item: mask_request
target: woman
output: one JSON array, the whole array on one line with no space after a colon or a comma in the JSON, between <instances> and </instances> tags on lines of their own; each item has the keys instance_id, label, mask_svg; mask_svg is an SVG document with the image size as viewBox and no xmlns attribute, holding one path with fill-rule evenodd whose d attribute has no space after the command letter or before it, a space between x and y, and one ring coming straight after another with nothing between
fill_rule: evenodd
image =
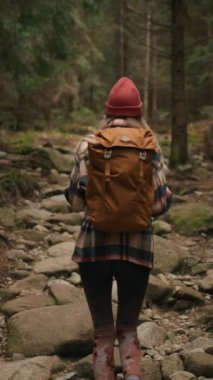
<instances>
[{"instance_id":1,"label":"woman","mask_svg":"<svg viewBox=\"0 0 213 380\"><path fill-rule=\"evenodd\" d=\"M94 325L94 343L93 359L95 380L115 380L114 368L113 347L115 338L117 336L124 377L127 380L140 380L141 376L140 351L140 346L137 334L137 327L139 315L147 287L150 270L153 265L153 236L151 224L151 220L147 228L138 232L106 232L95 230L91 222L86 202L86 189L88 181L88 166L89 162L88 143L96 142L94 136L82 141L77 149L74 166L71 175L70 187L67 192L66 197L76 212L85 207L85 216L73 255L73 260L78 263L82 282ZM166 212L170 205L171 193L166 184L164 162L159 145L156 140L153 133L142 118L142 103L138 89L130 79L122 76L110 91L106 105L106 117L100 129L120 127L124 128L129 127L147 129L152 135L157 147L152 160L152 181L154 188L154 202L152 208L152 216L158 216ZM111 296L113 279L117 281L118 297L118 308L115 327L113 317Z\"/></svg>"}]
</instances>

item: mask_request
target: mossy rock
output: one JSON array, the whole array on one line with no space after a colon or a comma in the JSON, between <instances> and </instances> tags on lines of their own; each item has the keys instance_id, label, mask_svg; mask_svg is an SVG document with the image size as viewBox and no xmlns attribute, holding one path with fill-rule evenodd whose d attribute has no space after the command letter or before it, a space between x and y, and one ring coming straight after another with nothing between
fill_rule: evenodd
<instances>
[{"instance_id":1,"label":"mossy rock","mask_svg":"<svg viewBox=\"0 0 213 380\"><path fill-rule=\"evenodd\" d=\"M174 225L176 231L181 234L188 236L196 234L200 230L209 226L213 224L213 207L211 207L201 203L190 203L186 204L172 207L170 211L171 219Z\"/></svg>"}]
</instances>

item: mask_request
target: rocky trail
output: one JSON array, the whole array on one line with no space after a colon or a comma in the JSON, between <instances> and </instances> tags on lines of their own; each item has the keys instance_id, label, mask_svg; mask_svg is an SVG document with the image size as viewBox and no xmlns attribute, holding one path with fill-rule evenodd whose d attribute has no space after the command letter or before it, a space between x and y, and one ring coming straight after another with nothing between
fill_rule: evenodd
<instances>
[{"instance_id":1,"label":"rocky trail","mask_svg":"<svg viewBox=\"0 0 213 380\"><path fill-rule=\"evenodd\" d=\"M62 194L69 181L69 174L76 141L72 141L67 145L45 144L30 156L15 155L2 150L0 154L0 161L9 167L15 164L22 173L29 173L39 185L30 199L21 198L14 202L7 201L0 208L0 380L87 380L93 378L91 359L92 343L92 329L90 317L82 289L77 265L71 261L71 257L82 218L82 213L72 213ZM168 181L174 195L172 208L164 218L152 222L155 233L155 266L151 276L145 303L141 311L138 331L141 347L143 380L196 380L213 379L213 307L212 303L213 283L213 275L212 200L213 196L212 163L201 156L194 155L191 164L169 174ZM115 341L115 356L117 379L122 379L117 343ZM113 300L116 312L117 296L115 283L113 289ZM41 166L41 157L45 157L48 169L44 171Z\"/></svg>"}]
</instances>

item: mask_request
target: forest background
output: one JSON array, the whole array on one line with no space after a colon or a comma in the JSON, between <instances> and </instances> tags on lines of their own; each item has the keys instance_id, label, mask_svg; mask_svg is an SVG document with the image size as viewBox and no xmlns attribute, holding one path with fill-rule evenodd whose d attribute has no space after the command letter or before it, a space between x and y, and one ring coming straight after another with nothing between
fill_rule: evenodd
<instances>
[{"instance_id":1,"label":"forest background","mask_svg":"<svg viewBox=\"0 0 213 380\"><path fill-rule=\"evenodd\" d=\"M143 99L145 117L156 132L166 131L172 136L166 144L172 145L170 163L175 165L188 160L188 128L193 122L193 133L190 138L197 138L204 125L213 118L213 79L212 75L213 41L212 36L213 4L211 0L90 0L27 0L0 0L0 129L2 142L9 133L24 132L25 138L32 139L36 132L59 130L64 133L85 132L85 126L94 125L102 117L107 94L111 87L120 76L125 75L129 77L137 84Z\"/></svg>"}]
</instances>

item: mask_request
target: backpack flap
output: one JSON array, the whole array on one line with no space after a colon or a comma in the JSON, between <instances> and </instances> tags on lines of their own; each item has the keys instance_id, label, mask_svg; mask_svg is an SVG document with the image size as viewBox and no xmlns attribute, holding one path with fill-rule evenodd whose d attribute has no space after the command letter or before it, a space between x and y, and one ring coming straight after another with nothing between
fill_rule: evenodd
<instances>
[{"instance_id":1,"label":"backpack flap","mask_svg":"<svg viewBox=\"0 0 213 380\"><path fill-rule=\"evenodd\" d=\"M97 138L97 144L89 144L89 155L88 182L86 198L89 211L90 218L94 228L108 232L133 232L140 231L147 228L150 224L154 194L152 179L152 162L154 142L142 129L137 128L116 128L118 127L107 130L98 131Z\"/></svg>"}]
</instances>

